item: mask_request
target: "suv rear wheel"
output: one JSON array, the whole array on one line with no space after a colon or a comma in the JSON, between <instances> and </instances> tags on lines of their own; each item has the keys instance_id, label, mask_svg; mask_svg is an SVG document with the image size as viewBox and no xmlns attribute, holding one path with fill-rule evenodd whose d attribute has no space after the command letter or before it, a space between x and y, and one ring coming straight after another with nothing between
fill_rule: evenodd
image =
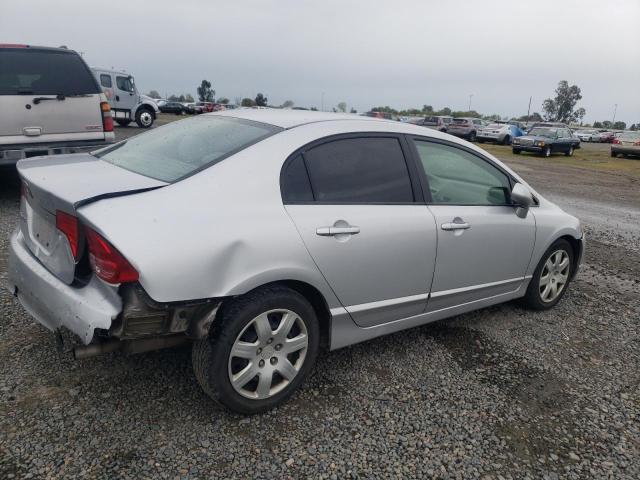
<instances>
[{"instance_id":1,"label":"suv rear wheel","mask_svg":"<svg viewBox=\"0 0 640 480\"><path fill-rule=\"evenodd\" d=\"M256 290L234 300L220 312L209 337L194 343L192 355L195 376L204 390L210 397L233 411L245 414L264 412L287 400L307 377L316 359L319 345L319 328L314 309L302 295L286 287L274 286Z\"/></svg>"},{"instance_id":2,"label":"suv rear wheel","mask_svg":"<svg viewBox=\"0 0 640 480\"><path fill-rule=\"evenodd\" d=\"M468 137L468 141L471 142L475 142L476 138L476 133L477 132L473 131L469 133Z\"/></svg>"}]
</instances>

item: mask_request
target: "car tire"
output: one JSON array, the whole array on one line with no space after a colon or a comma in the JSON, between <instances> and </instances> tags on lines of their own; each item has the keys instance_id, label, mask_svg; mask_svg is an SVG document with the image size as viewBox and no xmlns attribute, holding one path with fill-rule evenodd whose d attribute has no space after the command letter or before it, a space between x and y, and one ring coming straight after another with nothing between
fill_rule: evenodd
<instances>
[{"instance_id":1,"label":"car tire","mask_svg":"<svg viewBox=\"0 0 640 480\"><path fill-rule=\"evenodd\" d=\"M244 414L253 414L267 411L287 400L305 380L314 365L319 347L319 325L314 309L308 301L299 293L283 286L271 286L256 290L233 300L219 311L209 336L194 343L192 354L193 366L196 378L203 389L212 399L233 411ZM285 342L290 340L289 334L294 335L291 348L286 348ZM278 334L278 328L286 328L289 323L291 329ZM302 343L306 346L287 353L289 349L299 347ZM269 379L263 385L261 378ZM242 357L232 354L239 351Z\"/></svg>"},{"instance_id":2,"label":"car tire","mask_svg":"<svg viewBox=\"0 0 640 480\"><path fill-rule=\"evenodd\" d=\"M483 139L478 139L478 141L477 139L478 143L483 144L485 143L485 140Z\"/></svg>"},{"instance_id":3,"label":"car tire","mask_svg":"<svg viewBox=\"0 0 640 480\"><path fill-rule=\"evenodd\" d=\"M135 117L135 121L140 128L149 128L153 125L155 118L153 111L149 108L144 107L137 110Z\"/></svg>"},{"instance_id":4,"label":"car tire","mask_svg":"<svg viewBox=\"0 0 640 480\"><path fill-rule=\"evenodd\" d=\"M504 145L510 145L511 143L511 139L510 135L506 135L503 140L502 143Z\"/></svg>"},{"instance_id":5,"label":"car tire","mask_svg":"<svg viewBox=\"0 0 640 480\"><path fill-rule=\"evenodd\" d=\"M612 158L617 158L618 155L612 151L610 154Z\"/></svg>"},{"instance_id":6,"label":"car tire","mask_svg":"<svg viewBox=\"0 0 640 480\"><path fill-rule=\"evenodd\" d=\"M520 154L521 152L521 150L516 148L513 148L512 151L513 154Z\"/></svg>"},{"instance_id":7,"label":"car tire","mask_svg":"<svg viewBox=\"0 0 640 480\"><path fill-rule=\"evenodd\" d=\"M573 156L574 151L574 147L572 146L571 145L569 149L566 153L565 151L565 156L571 157L572 156Z\"/></svg>"},{"instance_id":8,"label":"car tire","mask_svg":"<svg viewBox=\"0 0 640 480\"><path fill-rule=\"evenodd\" d=\"M557 304L564 295L572 279L574 264L574 254L573 249L567 240L559 239L550 246L542 257L536 268L528 286L526 293L521 302L528 308L536 310L546 310L551 308ZM554 260L558 260L563 265L557 266ZM557 288L563 278L564 280L559 289ZM568 263L563 267L565 258ZM547 285L551 289L551 293L547 289ZM556 292L552 292L555 285Z\"/></svg>"},{"instance_id":9,"label":"car tire","mask_svg":"<svg viewBox=\"0 0 640 480\"><path fill-rule=\"evenodd\" d=\"M546 146L543 150L542 152L542 156L547 158L551 156L551 146Z\"/></svg>"},{"instance_id":10,"label":"car tire","mask_svg":"<svg viewBox=\"0 0 640 480\"><path fill-rule=\"evenodd\" d=\"M468 141L471 142L475 142L476 138L476 133L477 132L473 131L469 133L468 137Z\"/></svg>"},{"instance_id":11,"label":"car tire","mask_svg":"<svg viewBox=\"0 0 640 480\"><path fill-rule=\"evenodd\" d=\"M131 122L131 120L116 120L116 122L119 126L123 127L127 127Z\"/></svg>"}]
</instances>

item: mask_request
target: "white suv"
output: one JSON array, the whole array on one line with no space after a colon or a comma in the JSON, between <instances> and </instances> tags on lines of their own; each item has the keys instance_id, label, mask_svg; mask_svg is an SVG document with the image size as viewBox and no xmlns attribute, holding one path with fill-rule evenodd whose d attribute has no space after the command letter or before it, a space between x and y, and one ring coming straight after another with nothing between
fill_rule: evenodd
<instances>
[{"instance_id":1,"label":"white suv","mask_svg":"<svg viewBox=\"0 0 640 480\"><path fill-rule=\"evenodd\" d=\"M64 48L54 48L7 44L0 44L0 143L0 165L13 165L20 159L33 156L72 153L96 149L114 142L113 123L110 106L88 67L77 52Z\"/></svg>"}]
</instances>

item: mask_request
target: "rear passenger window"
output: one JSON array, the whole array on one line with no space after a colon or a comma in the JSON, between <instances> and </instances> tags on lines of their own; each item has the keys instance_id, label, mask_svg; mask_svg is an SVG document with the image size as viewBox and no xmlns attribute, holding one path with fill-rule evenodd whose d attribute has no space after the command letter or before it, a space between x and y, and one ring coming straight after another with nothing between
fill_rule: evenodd
<instances>
[{"instance_id":1,"label":"rear passenger window","mask_svg":"<svg viewBox=\"0 0 640 480\"><path fill-rule=\"evenodd\" d=\"M354 138L337 140L322 144L304 153L304 157L315 200L319 202L340 203L400 203L413 202L414 198L406 162L398 138Z\"/></svg>"},{"instance_id":2,"label":"rear passenger window","mask_svg":"<svg viewBox=\"0 0 640 480\"><path fill-rule=\"evenodd\" d=\"M100 82L103 87L110 88L112 87L112 80L110 75L105 74L101 74L100 77Z\"/></svg>"},{"instance_id":3,"label":"rear passenger window","mask_svg":"<svg viewBox=\"0 0 640 480\"><path fill-rule=\"evenodd\" d=\"M313 195L309 179L303 158L300 154L286 165L281 178L281 190L284 203L313 202Z\"/></svg>"}]
</instances>

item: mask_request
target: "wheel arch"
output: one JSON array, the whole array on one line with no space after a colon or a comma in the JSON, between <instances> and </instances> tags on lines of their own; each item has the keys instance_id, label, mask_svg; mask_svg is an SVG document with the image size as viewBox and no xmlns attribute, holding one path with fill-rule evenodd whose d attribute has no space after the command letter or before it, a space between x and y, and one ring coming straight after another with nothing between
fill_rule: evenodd
<instances>
[{"instance_id":1,"label":"wheel arch","mask_svg":"<svg viewBox=\"0 0 640 480\"><path fill-rule=\"evenodd\" d=\"M227 297L227 299L223 301L221 306L239 296L246 295L256 290L278 285L286 287L302 295L311 305L317 317L320 331L320 344L322 348L328 349L330 345L331 335L331 316L329 304L323 293L317 287L306 281L295 279L283 279L260 284L261 285L255 285L249 290L239 295ZM219 311L223 311L222 307Z\"/></svg>"},{"instance_id":2,"label":"wheel arch","mask_svg":"<svg viewBox=\"0 0 640 480\"><path fill-rule=\"evenodd\" d=\"M152 115L155 121L156 117L156 113L155 109L149 104L147 103L143 103L139 105L138 106L135 111L135 116L140 111L144 110L148 110Z\"/></svg>"},{"instance_id":3,"label":"wheel arch","mask_svg":"<svg viewBox=\"0 0 640 480\"><path fill-rule=\"evenodd\" d=\"M583 238L577 238L572 235L566 234L561 236L555 240L562 239L567 241L571 245L573 252L573 258L572 273L571 278L575 278L579 268L582 258L584 246Z\"/></svg>"}]
</instances>

